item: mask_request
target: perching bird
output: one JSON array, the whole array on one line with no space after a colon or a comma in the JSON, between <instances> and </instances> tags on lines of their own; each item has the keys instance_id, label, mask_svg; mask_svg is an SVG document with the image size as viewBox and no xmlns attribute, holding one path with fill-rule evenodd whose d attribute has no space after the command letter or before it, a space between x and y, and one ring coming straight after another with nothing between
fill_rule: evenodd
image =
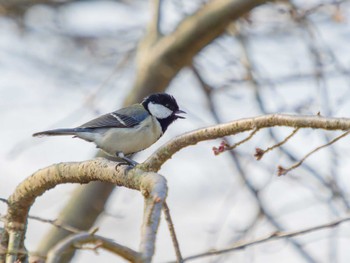
<instances>
[{"instance_id":1,"label":"perching bird","mask_svg":"<svg viewBox=\"0 0 350 263\"><path fill-rule=\"evenodd\" d=\"M185 118L176 114L186 113L179 109L178 105L174 97L165 93L156 93L147 97L139 104L135 104L101 116L75 128L67 128L44 131L32 134L35 136L46 136L69 135L80 138L89 142L94 142L96 146L110 155L119 157L131 165L136 165L136 162L126 156L138 152L147 148L157 141L164 133L170 124L179 118Z\"/></svg>"}]
</instances>

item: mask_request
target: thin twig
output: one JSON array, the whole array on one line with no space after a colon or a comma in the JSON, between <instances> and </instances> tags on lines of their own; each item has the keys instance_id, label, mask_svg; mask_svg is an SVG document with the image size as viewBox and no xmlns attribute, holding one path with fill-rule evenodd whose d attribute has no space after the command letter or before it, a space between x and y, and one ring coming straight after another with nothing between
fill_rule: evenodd
<instances>
[{"instance_id":1,"label":"thin twig","mask_svg":"<svg viewBox=\"0 0 350 263\"><path fill-rule=\"evenodd\" d=\"M310 156L321 149L326 147L336 142L340 139L346 136L350 133L350 131L348 131L335 138L329 142L323 145L316 148L312 151L307 154L299 161L293 165L288 168L283 168L282 166L278 166L278 176L285 175L292 170L293 170L298 167Z\"/></svg>"},{"instance_id":2,"label":"thin twig","mask_svg":"<svg viewBox=\"0 0 350 263\"><path fill-rule=\"evenodd\" d=\"M256 153L254 155L258 161L259 160L263 157L263 155L272 150L286 143L289 139L293 137L299 129L300 128L295 128L290 135L289 135L282 141L264 150L260 148L256 148Z\"/></svg>"},{"instance_id":3,"label":"thin twig","mask_svg":"<svg viewBox=\"0 0 350 263\"><path fill-rule=\"evenodd\" d=\"M36 216L29 215L28 218L34 220L45 223L48 223L58 228L63 229L72 233L76 233L74 234L80 233L83 231L78 229L72 226L66 225L61 223L56 219L52 220L50 219L46 219Z\"/></svg>"},{"instance_id":4,"label":"thin twig","mask_svg":"<svg viewBox=\"0 0 350 263\"><path fill-rule=\"evenodd\" d=\"M63 229L69 232L77 234L83 232L83 231L75 227L60 223L57 219L51 220L52 219L47 219L36 216L29 215L28 218L34 220L41 222L50 224L58 228ZM6 216L0 214L0 221L6 222Z\"/></svg>"},{"instance_id":5,"label":"thin twig","mask_svg":"<svg viewBox=\"0 0 350 263\"><path fill-rule=\"evenodd\" d=\"M242 144L246 142L252 138L259 130L258 128L254 129L249 135L249 136L242 140L234 144L233 145L226 148L228 150L232 150Z\"/></svg>"},{"instance_id":6,"label":"thin twig","mask_svg":"<svg viewBox=\"0 0 350 263\"><path fill-rule=\"evenodd\" d=\"M264 237L259 238L252 241L243 241L237 242L232 246L225 249L219 250L214 249L204 253L202 253L185 258L184 261L188 261L204 257L226 253L245 248L251 246L266 242L283 238L290 238L296 236L302 235L320 230L328 228L332 228L337 226L342 223L350 220L350 216L333 221L332 222L311 227L296 231L284 232L276 232Z\"/></svg>"},{"instance_id":7,"label":"thin twig","mask_svg":"<svg viewBox=\"0 0 350 263\"><path fill-rule=\"evenodd\" d=\"M95 249L99 248L103 248L128 260L132 262L139 262L141 259L141 254L127 247L121 245L107 238L95 235L91 235L90 233L80 233L68 237L64 239L55 246L49 251L46 263L54 263L59 262L62 255L68 250L76 248L82 248L84 244L96 244Z\"/></svg>"},{"instance_id":8,"label":"thin twig","mask_svg":"<svg viewBox=\"0 0 350 263\"><path fill-rule=\"evenodd\" d=\"M251 139L259 130L260 129L254 129L249 135L248 137L230 146L227 142L226 140L222 141L219 147L220 148L214 147L211 149L213 150L215 155L218 155L226 151L232 150Z\"/></svg>"},{"instance_id":9,"label":"thin twig","mask_svg":"<svg viewBox=\"0 0 350 263\"><path fill-rule=\"evenodd\" d=\"M169 207L168 207L166 202L164 202L163 205L163 211L165 215L165 219L168 225L168 226L172 240L175 251L176 256L177 260L177 263L181 263L183 262L183 258L180 249L176 234L175 230L170 213Z\"/></svg>"}]
</instances>

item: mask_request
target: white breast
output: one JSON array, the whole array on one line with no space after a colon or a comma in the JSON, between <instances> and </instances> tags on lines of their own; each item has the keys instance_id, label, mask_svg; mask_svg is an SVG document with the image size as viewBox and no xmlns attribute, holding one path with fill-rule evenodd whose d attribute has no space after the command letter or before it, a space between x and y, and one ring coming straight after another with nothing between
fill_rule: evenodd
<instances>
[{"instance_id":1,"label":"white breast","mask_svg":"<svg viewBox=\"0 0 350 263\"><path fill-rule=\"evenodd\" d=\"M118 152L123 152L125 155L137 152L147 148L157 141L162 135L162 130L160 125L156 118L152 116L148 116L139 126L132 128L116 128L107 130L100 138L96 138L95 142L97 146L113 156Z\"/></svg>"}]
</instances>

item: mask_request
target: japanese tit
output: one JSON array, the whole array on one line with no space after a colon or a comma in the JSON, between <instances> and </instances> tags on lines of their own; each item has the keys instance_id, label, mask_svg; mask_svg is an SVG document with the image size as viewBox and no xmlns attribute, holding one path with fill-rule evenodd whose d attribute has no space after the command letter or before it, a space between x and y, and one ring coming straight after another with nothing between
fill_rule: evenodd
<instances>
[{"instance_id":1,"label":"japanese tit","mask_svg":"<svg viewBox=\"0 0 350 263\"><path fill-rule=\"evenodd\" d=\"M101 149L109 155L116 156L122 159L132 165L138 164L126 156L145 149L152 145L162 136L172 122L179 118L185 118L177 114L186 113L179 109L178 105L174 97L165 93L156 93L147 97L139 104L132 105L101 116L75 128L67 128L50 130L34 133L33 136L46 136L69 135L80 138L86 141L95 143L97 147Z\"/></svg>"}]
</instances>

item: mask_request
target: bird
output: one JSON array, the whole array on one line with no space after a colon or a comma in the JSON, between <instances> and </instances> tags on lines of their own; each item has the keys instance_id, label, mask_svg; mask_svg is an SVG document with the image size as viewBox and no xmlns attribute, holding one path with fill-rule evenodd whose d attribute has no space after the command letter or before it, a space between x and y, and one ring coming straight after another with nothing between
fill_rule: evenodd
<instances>
[{"instance_id":1,"label":"bird","mask_svg":"<svg viewBox=\"0 0 350 263\"><path fill-rule=\"evenodd\" d=\"M165 132L169 126L177 119L184 119L186 117L179 115L187 112L180 110L176 100L173 96L166 93L154 93L143 99L141 103L132 105L103 115L85 123L75 128L63 128L43 131L32 134L35 137L50 136L71 135L89 142L95 143L96 147L101 149L109 155L119 158L131 166L135 166L139 163L127 157L133 154L141 151L149 147L157 141Z\"/></svg>"}]
</instances>

